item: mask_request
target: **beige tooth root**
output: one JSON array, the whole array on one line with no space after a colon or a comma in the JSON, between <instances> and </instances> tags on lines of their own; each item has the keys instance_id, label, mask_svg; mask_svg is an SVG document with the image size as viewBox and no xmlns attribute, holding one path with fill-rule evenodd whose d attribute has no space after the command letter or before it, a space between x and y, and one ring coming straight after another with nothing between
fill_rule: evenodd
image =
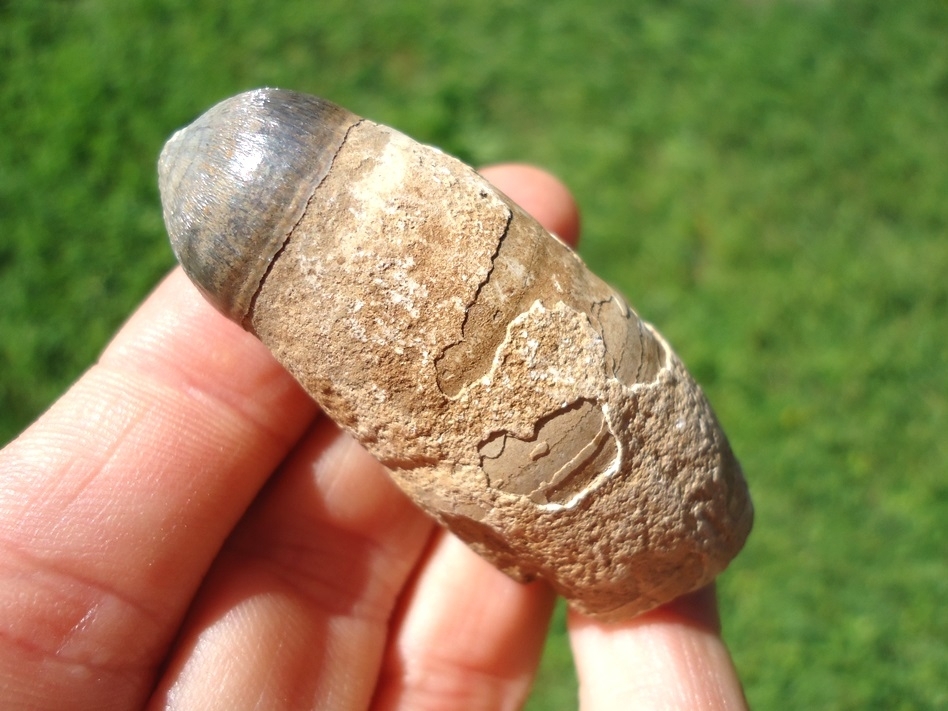
<instances>
[{"instance_id":1,"label":"beige tooth root","mask_svg":"<svg viewBox=\"0 0 948 711\"><path fill-rule=\"evenodd\" d=\"M752 524L752 508L742 473L706 399L665 341L567 248L470 168L389 128L359 118L321 100L281 90L260 90L229 99L198 120L201 130L184 129L162 156L162 194L172 242L186 270L216 305L255 333L332 417L389 468L395 481L418 503L490 561L518 579L543 578L582 612L608 617L635 615L710 582L740 550ZM231 146L263 146L261 155L242 162L239 182L221 161L233 161ZM295 210L289 219L276 214L285 189ZM302 146L315 157L295 162L285 146ZM222 175L220 186L206 176Z\"/></svg>"}]
</instances>

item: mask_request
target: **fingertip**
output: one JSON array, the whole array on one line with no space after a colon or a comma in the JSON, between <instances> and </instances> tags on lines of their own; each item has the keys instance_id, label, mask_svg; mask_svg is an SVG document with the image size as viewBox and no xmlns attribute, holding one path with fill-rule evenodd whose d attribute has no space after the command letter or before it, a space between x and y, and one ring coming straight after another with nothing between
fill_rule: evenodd
<instances>
[{"instance_id":1,"label":"fingertip","mask_svg":"<svg viewBox=\"0 0 948 711\"><path fill-rule=\"evenodd\" d=\"M581 707L591 709L622 709L631 707L663 708L746 709L746 701L733 663L721 637L714 589L712 585L684 596L652 611L627 620L605 623L571 611L568 621L571 642L580 683Z\"/></svg>"},{"instance_id":2,"label":"fingertip","mask_svg":"<svg viewBox=\"0 0 948 711\"><path fill-rule=\"evenodd\" d=\"M547 171L527 164L507 163L484 167L480 172L483 176L535 218L547 229L574 247L579 239L581 218L577 204L570 191L562 181Z\"/></svg>"}]
</instances>

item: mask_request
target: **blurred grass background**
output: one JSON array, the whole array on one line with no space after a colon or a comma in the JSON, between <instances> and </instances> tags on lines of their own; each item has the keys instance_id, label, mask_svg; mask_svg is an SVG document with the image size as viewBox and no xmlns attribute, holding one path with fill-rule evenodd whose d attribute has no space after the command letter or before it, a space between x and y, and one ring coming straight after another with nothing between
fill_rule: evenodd
<instances>
[{"instance_id":1,"label":"blurred grass background","mask_svg":"<svg viewBox=\"0 0 948 711\"><path fill-rule=\"evenodd\" d=\"M317 93L477 164L509 160L532 161L564 177L584 210L583 256L669 338L708 392L745 466L758 511L751 542L719 583L725 633L754 709L932 709L948 707L948 443L948 4L941 0L894 3L881 0L608 1L374 2L367 0L186 2L182 0L0 0L0 443L12 438L93 361L111 334L172 264L160 217L154 162L165 137L212 104L243 89L272 84ZM573 709L576 689L560 610L529 709Z\"/></svg>"}]
</instances>

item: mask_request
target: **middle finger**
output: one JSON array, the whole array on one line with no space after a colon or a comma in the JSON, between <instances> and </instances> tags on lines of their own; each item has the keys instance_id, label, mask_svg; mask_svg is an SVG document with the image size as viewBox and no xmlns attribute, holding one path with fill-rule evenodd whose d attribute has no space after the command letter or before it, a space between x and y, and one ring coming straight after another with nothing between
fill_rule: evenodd
<instances>
[{"instance_id":1,"label":"middle finger","mask_svg":"<svg viewBox=\"0 0 948 711\"><path fill-rule=\"evenodd\" d=\"M365 708L371 699L394 605L432 530L432 522L399 491L376 460L326 419L321 419L263 493L223 549L196 602L154 700L155 706L241 708L249 703L256 708Z\"/></svg>"}]
</instances>

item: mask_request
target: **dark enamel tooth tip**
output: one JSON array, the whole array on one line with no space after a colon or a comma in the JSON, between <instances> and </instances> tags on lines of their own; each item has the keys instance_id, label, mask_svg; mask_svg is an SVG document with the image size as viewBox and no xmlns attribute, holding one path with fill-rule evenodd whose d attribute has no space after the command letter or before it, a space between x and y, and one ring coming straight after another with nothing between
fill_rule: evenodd
<instances>
[{"instance_id":1,"label":"dark enamel tooth tip","mask_svg":"<svg viewBox=\"0 0 948 711\"><path fill-rule=\"evenodd\" d=\"M175 133L163 148L159 161L159 182L165 223L175 255L188 275L218 309L238 323L247 324L251 304L273 258L279 252L303 214L310 197L327 174L349 128L360 120L357 116L323 99L287 90L259 89L232 97L211 108L190 125Z\"/></svg>"}]
</instances>

